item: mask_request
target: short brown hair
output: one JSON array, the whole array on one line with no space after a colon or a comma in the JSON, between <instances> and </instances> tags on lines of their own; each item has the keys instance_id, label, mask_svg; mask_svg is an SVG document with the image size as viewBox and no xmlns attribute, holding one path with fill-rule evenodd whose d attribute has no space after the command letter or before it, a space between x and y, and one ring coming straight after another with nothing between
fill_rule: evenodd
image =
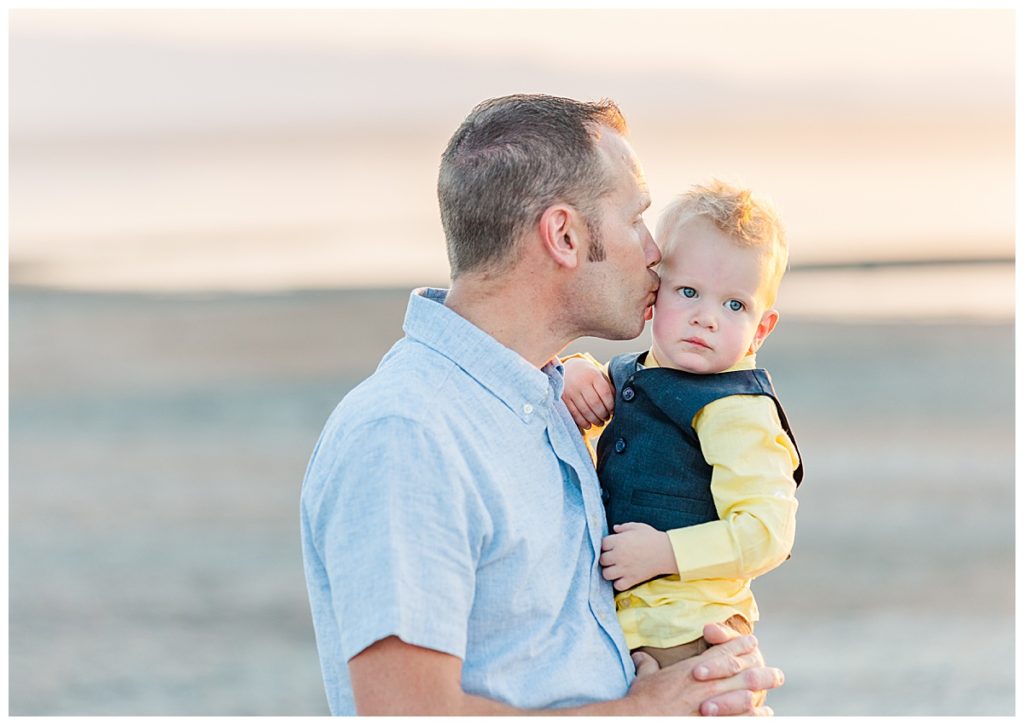
<instances>
[{"instance_id":1,"label":"short brown hair","mask_svg":"<svg viewBox=\"0 0 1024 725\"><path fill-rule=\"evenodd\" d=\"M599 126L607 126L623 134L627 131L626 122L616 104L608 99L593 103L545 95L513 95L487 100L476 106L450 139L441 159L438 183L439 204L453 279L465 271L501 268L517 259L520 238L551 204L565 202L577 207L591 229L597 200L612 189L596 143ZM597 238L592 253L602 254Z\"/></svg>"}]
</instances>

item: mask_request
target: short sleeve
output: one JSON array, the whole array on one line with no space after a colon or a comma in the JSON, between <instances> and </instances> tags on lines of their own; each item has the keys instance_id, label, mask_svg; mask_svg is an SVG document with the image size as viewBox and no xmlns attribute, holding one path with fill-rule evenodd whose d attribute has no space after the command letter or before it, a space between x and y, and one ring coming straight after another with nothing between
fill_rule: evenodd
<instances>
[{"instance_id":1,"label":"short sleeve","mask_svg":"<svg viewBox=\"0 0 1024 725\"><path fill-rule=\"evenodd\" d=\"M346 661L380 639L394 635L408 643L465 658L468 625L485 521L464 463L422 422L396 416L376 419L321 442L314 460L312 473L318 495L311 496L308 512L314 545L330 583L330 598Z\"/></svg>"}]
</instances>

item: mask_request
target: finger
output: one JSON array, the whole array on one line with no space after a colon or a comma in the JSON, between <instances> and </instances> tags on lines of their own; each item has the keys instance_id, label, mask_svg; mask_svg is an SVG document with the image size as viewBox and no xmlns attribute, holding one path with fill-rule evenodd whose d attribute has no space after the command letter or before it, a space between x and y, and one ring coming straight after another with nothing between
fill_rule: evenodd
<instances>
[{"instance_id":1,"label":"finger","mask_svg":"<svg viewBox=\"0 0 1024 725\"><path fill-rule=\"evenodd\" d=\"M615 565L614 556L607 553L602 554L599 560L599 564L603 567L609 567Z\"/></svg>"},{"instance_id":2,"label":"finger","mask_svg":"<svg viewBox=\"0 0 1024 725\"><path fill-rule=\"evenodd\" d=\"M605 537L602 541L602 551L610 551L615 548L616 541L614 541L616 535L610 535Z\"/></svg>"},{"instance_id":3,"label":"finger","mask_svg":"<svg viewBox=\"0 0 1024 725\"><path fill-rule=\"evenodd\" d=\"M599 381L595 384L595 388L600 396L605 405L606 408L610 411L614 410L614 401L615 395L613 387L606 377L602 376Z\"/></svg>"},{"instance_id":4,"label":"finger","mask_svg":"<svg viewBox=\"0 0 1024 725\"><path fill-rule=\"evenodd\" d=\"M590 428L590 423L581 415L574 402L570 399L565 399L564 401L574 421L581 430L584 431Z\"/></svg>"},{"instance_id":5,"label":"finger","mask_svg":"<svg viewBox=\"0 0 1024 725\"><path fill-rule=\"evenodd\" d=\"M718 653L735 656L744 655L753 652L758 646L757 636L751 635L734 636L722 644L715 645L706 651L710 654Z\"/></svg>"},{"instance_id":6,"label":"finger","mask_svg":"<svg viewBox=\"0 0 1024 725\"><path fill-rule=\"evenodd\" d=\"M709 648L706 652L700 655L693 672L694 678L698 680L712 680L732 676L750 667L757 667L762 665L760 657L753 654L755 647L751 644L756 641L753 635L743 637L737 637L726 643Z\"/></svg>"},{"instance_id":7,"label":"finger","mask_svg":"<svg viewBox=\"0 0 1024 725\"><path fill-rule=\"evenodd\" d=\"M600 416L592 407L589 402L584 396L575 402L577 402L577 406L581 413L587 420L590 424L601 426L605 419Z\"/></svg>"},{"instance_id":8,"label":"finger","mask_svg":"<svg viewBox=\"0 0 1024 725\"><path fill-rule=\"evenodd\" d=\"M704 639L713 645L721 644L737 637L740 636L738 632L724 623L709 623L704 626Z\"/></svg>"},{"instance_id":9,"label":"finger","mask_svg":"<svg viewBox=\"0 0 1024 725\"><path fill-rule=\"evenodd\" d=\"M750 690L754 691L774 689L783 685L785 681L785 676L781 669L773 667L754 667L747 670L737 676L745 680L745 686Z\"/></svg>"},{"instance_id":10,"label":"finger","mask_svg":"<svg viewBox=\"0 0 1024 725\"><path fill-rule=\"evenodd\" d=\"M613 587L618 591L622 591L631 587L635 582L632 578L627 575L622 566L613 564L604 568L601 575L606 579L613 582Z\"/></svg>"},{"instance_id":11,"label":"finger","mask_svg":"<svg viewBox=\"0 0 1024 725\"><path fill-rule=\"evenodd\" d=\"M711 716L729 716L753 714L755 708L753 702L753 693L745 690L734 690L702 702L699 709L702 715Z\"/></svg>"},{"instance_id":12,"label":"finger","mask_svg":"<svg viewBox=\"0 0 1024 725\"><path fill-rule=\"evenodd\" d=\"M604 422L610 415L610 414L598 391L591 387L589 388L584 388L581 393L587 405L594 414L600 417L600 422Z\"/></svg>"},{"instance_id":13,"label":"finger","mask_svg":"<svg viewBox=\"0 0 1024 725\"><path fill-rule=\"evenodd\" d=\"M631 656L636 669L636 676L639 677L657 672L660 668L656 660L651 656L644 652L634 652Z\"/></svg>"},{"instance_id":14,"label":"finger","mask_svg":"<svg viewBox=\"0 0 1024 725\"><path fill-rule=\"evenodd\" d=\"M771 709L764 706L762 690L773 689L784 684L784 675L780 669L768 667L755 667L729 678L712 683L720 694L713 696L701 704L700 712L705 715L773 714Z\"/></svg>"},{"instance_id":15,"label":"finger","mask_svg":"<svg viewBox=\"0 0 1024 725\"><path fill-rule=\"evenodd\" d=\"M699 664L694 668L693 677L697 680L710 680L727 678L751 669L764 667L764 662L759 649L743 655L715 658Z\"/></svg>"}]
</instances>

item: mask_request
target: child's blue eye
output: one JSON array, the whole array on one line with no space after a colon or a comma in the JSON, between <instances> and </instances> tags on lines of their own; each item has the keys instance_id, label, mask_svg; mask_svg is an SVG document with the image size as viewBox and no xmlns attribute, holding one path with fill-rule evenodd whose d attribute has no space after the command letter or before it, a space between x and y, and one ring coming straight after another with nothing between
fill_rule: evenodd
<instances>
[{"instance_id":1,"label":"child's blue eye","mask_svg":"<svg viewBox=\"0 0 1024 725\"><path fill-rule=\"evenodd\" d=\"M744 307L744 304L737 300L733 299L726 302L729 309L735 312L743 311Z\"/></svg>"},{"instance_id":2,"label":"child's blue eye","mask_svg":"<svg viewBox=\"0 0 1024 725\"><path fill-rule=\"evenodd\" d=\"M696 297L696 291L693 287L683 286L679 291L682 295L688 298L692 298Z\"/></svg>"}]
</instances>

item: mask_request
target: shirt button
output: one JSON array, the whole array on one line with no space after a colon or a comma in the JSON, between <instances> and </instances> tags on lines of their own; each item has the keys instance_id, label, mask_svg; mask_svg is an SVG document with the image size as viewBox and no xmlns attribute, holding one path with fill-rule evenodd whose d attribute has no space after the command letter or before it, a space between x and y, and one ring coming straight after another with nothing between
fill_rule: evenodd
<instances>
[{"instance_id":1,"label":"shirt button","mask_svg":"<svg viewBox=\"0 0 1024 725\"><path fill-rule=\"evenodd\" d=\"M534 409L532 405L528 403L524 404L522 409L524 414L527 415L533 414L532 413Z\"/></svg>"},{"instance_id":2,"label":"shirt button","mask_svg":"<svg viewBox=\"0 0 1024 725\"><path fill-rule=\"evenodd\" d=\"M614 444L614 449L616 453L621 453L625 450L626 446L626 441L620 437Z\"/></svg>"},{"instance_id":3,"label":"shirt button","mask_svg":"<svg viewBox=\"0 0 1024 725\"><path fill-rule=\"evenodd\" d=\"M628 402L634 398L635 394L634 389L629 387L623 389L622 394L622 399Z\"/></svg>"},{"instance_id":4,"label":"shirt button","mask_svg":"<svg viewBox=\"0 0 1024 725\"><path fill-rule=\"evenodd\" d=\"M620 601L619 606L622 609L627 609L631 607L631 602L628 598Z\"/></svg>"}]
</instances>

